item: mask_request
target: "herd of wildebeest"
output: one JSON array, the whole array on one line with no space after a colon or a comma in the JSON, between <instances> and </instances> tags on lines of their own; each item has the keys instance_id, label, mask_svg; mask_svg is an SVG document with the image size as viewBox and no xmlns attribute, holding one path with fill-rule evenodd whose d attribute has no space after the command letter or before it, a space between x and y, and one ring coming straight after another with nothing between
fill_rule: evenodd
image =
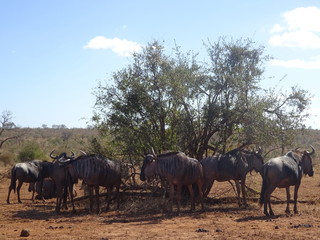
<instances>
[{"instance_id":1,"label":"herd of wildebeest","mask_svg":"<svg viewBox=\"0 0 320 240\"><path fill-rule=\"evenodd\" d=\"M205 210L203 198L207 197L215 180L220 182L233 180L235 181L239 206L247 206L245 187L246 175L254 170L262 175L262 183L259 203L264 206L264 215L273 216L270 199L271 193L277 188L286 188L287 202L286 213L290 213L289 205L290 199L289 187L294 185L294 213L298 213L297 204L298 191L303 174L313 176L312 156L316 150L310 145L311 151L295 149L282 156L272 158L264 163L261 150L255 151L240 149L235 149L223 154L216 155L199 160L189 157L184 152L169 152L164 154L156 155L152 148L152 153L145 156L141 167L140 180L143 181L157 177L168 184L169 192L169 212L172 212L174 199L176 201L178 214L181 206L181 193L183 186L187 187L191 203L191 210L195 210L195 194L199 200L202 210ZM60 212L61 207L65 207L69 196L73 211L75 211L74 199L74 185L80 178L88 186L90 198L90 212L93 212L93 188L95 192L96 206L96 212L100 213L99 186L107 188L106 208L107 210L114 194L113 199L117 199L117 205L119 209L119 190L122 182L121 169L124 165L119 162L107 159L96 155L83 153L76 158L73 152L69 157L65 152L55 156L53 150L50 154L52 162L37 160L15 164L11 171L11 181L6 202L10 204L10 194L12 190L17 190L18 203L21 203L20 196L20 189L24 181L30 184L29 188L33 187L32 199L34 199L34 190L38 189L38 198L41 199L56 196L56 211ZM15 186L18 179L18 187Z\"/></svg>"}]
</instances>

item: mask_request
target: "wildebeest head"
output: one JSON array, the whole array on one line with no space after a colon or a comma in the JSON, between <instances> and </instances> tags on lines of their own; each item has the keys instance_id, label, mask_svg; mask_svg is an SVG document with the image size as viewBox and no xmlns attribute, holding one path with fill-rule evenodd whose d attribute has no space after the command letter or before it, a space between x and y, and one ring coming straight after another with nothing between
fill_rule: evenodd
<instances>
[{"instance_id":1,"label":"wildebeest head","mask_svg":"<svg viewBox=\"0 0 320 240\"><path fill-rule=\"evenodd\" d=\"M145 156L142 167L141 168L140 179L141 181L145 181L146 179L146 177L154 177L155 175L155 166L156 156L152 154L149 154Z\"/></svg>"},{"instance_id":2,"label":"wildebeest head","mask_svg":"<svg viewBox=\"0 0 320 240\"><path fill-rule=\"evenodd\" d=\"M301 160L303 173L306 175L313 176L314 173L313 168L312 161L312 157L311 157L315 152L315 151L314 147L310 145L311 149L312 147L312 152L307 151L305 150L301 152L302 154Z\"/></svg>"},{"instance_id":3,"label":"wildebeest head","mask_svg":"<svg viewBox=\"0 0 320 240\"><path fill-rule=\"evenodd\" d=\"M56 161L62 162L69 161L75 158L74 156L75 156L74 152L71 151L71 156L66 156L68 155L64 152L57 156L58 155L53 155L53 154L55 150L54 150L50 153L50 157Z\"/></svg>"},{"instance_id":4,"label":"wildebeest head","mask_svg":"<svg viewBox=\"0 0 320 240\"><path fill-rule=\"evenodd\" d=\"M261 170L264 163L264 161L262 155L262 149L259 147L258 151L254 152L253 168L256 172L260 172L260 170Z\"/></svg>"}]
</instances>

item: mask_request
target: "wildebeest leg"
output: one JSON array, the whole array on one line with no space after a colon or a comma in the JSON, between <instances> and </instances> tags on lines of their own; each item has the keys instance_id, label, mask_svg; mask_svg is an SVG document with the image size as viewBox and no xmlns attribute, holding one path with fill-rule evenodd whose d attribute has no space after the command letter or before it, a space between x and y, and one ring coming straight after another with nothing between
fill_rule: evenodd
<instances>
[{"instance_id":1,"label":"wildebeest leg","mask_svg":"<svg viewBox=\"0 0 320 240\"><path fill-rule=\"evenodd\" d=\"M10 203L9 197L10 199L10 194L12 190L11 186L10 185L8 192L7 200L7 204L11 204Z\"/></svg>"},{"instance_id":2,"label":"wildebeest leg","mask_svg":"<svg viewBox=\"0 0 320 240\"><path fill-rule=\"evenodd\" d=\"M170 182L170 187L169 202L169 211L172 212L173 208L174 191L174 187L173 183Z\"/></svg>"},{"instance_id":3,"label":"wildebeest leg","mask_svg":"<svg viewBox=\"0 0 320 240\"><path fill-rule=\"evenodd\" d=\"M108 186L107 189L107 196L106 201L107 203L106 210L109 210L109 207L111 200L112 193L111 195L112 191L112 187Z\"/></svg>"},{"instance_id":4,"label":"wildebeest leg","mask_svg":"<svg viewBox=\"0 0 320 240\"><path fill-rule=\"evenodd\" d=\"M165 199L168 192L168 185L167 181L163 178L160 178L161 187L163 190L163 197L162 195L163 199Z\"/></svg>"},{"instance_id":5,"label":"wildebeest leg","mask_svg":"<svg viewBox=\"0 0 320 240\"><path fill-rule=\"evenodd\" d=\"M31 192L32 190L32 196L31 200L34 201L35 189L35 182L30 182L29 184L28 191Z\"/></svg>"},{"instance_id":6,"label":"wildebeest leg","mask_svg":"<svg viewBox=\"0 0 320 240\"><path fill-rule=\"evenodd\" d=\"M191 211L195 210L194 194L194 193L192 184L191 184L187 186L190 194L191 204Z\"/></svg>"},{"instance_id":7,"label":"wildebeest leg","mask_svg":"<svg viewBox=\"0 0 320 240\"><path fill-rule=\"evenodd\" d=\"M45 199L43 197L43 183L44 179L42 177L41 180L36 183L39 184L39 188L40 192L39 193L39 199L45 201Z\"/></svg>"},{"instance_id":8,"label":"wildebeest leg","mask_svg":"<svg viewBox=\"0 0 320 240\"><path fill-rule=\"evenodd\" d=\"M274 213L271 207L270 196L269 194L268 203L270 216L274 216Z\"/></svg>"},{"instance_id":9,"label":"wildebeest leg","mask_svg":"<svg viewBox=\"0 0 320 240\"><path fill-rule=\"evenodd\" d=\"M265 193L263 197L264 212L265 215L268 216L269 216L268 208L268 204L269 200L267 194Z\"/></svg>"},{"instance_id":10,"label":"wildebeest leg","mask_svg":"<svg viewBox=\"0 0 320 240\"><path fill-rule=\"evenodd\" d=\"M270 216L272 211L270 201L270 195L266 192L268 191L266 191L263 197L264 210L264 214L267 216L269 216L268 207L269 205L270 214Z\"/></svg>"},{"instance_id":11,"label":"wildebeest leg","mask_svg":"<svg viewBox=\"0 0 320 240\"><path fill-rule=\"evenodd\" d=\"M90 197L89 195L90 202L89 209L90 214L93 210L93 186L88 186L89 193Z\"/></svg>"},{"instance_id":12,"label":"wildebeest leg","mask_svg":"<svg viewBox=\"0 0 320 240\"><path fill-rule=\"evenodd\" d=\"M235 180L236 187L238 200L238 205L241 206L240 193L240 188L239 181L237 180Z\"/></svg>"},{"instance_id":13,"label":"wildebeest leg","mask_svg":"<svg viewBox=\"0 0 320 240\"><path fill-rule=\"evenodd\" d=\"M63 207L66 211L68 209L67 205L68 195L68 190L69 192L71 201L72 203L73 199L74 198L71 198L73 196L72 194L72 190L69 188L72 187L72 183L71 177L68 171L65 172L66 177L65 181L61 185L62 190L61 193L61 198L63 198L62 205L62 209ZM60 206L61 204L61 199L60 201Z\"/></svg>"},{"instance_id":14,"label":"wildebeest leg","mask_svg":"<svg viewBox=\"0 0 320 240\"><path fill-rule=\"evenodd\" d=\"M270 195L268 194L269 190L267 187L266 189L263 196L264 213L267 216L269 216L268 207L268 203L269 205L269 209L271 209L270 200Z\"/></svg>"},{"instance_id":15,"label":"wildebeest leg","mask_svg":"<svg viewBox=\"0 0 320 240\"><path fill-rule=\"evenodd\" d=\"M199 196L202 210L204 211L203 195L202 186L203 186L203 182L201 181L199 181L197 182L198 186Z\"/></svg>"},{"instance_id":16,"label":"wildebeest leg","mask_svg":"<svg viewBox=\"0 0 320 240\"><path fill-rule=\"evenodd\" d=\"M244 206L246 207L248 206L246 198L246 194L245 183L245 179L244 177L241 181L241 189L242 193L243 201Z\"/></svg>"},{"instance_id":17,"label":"wildebeest leg","mask_svg":"<svg viewBox=\"0 0 320 240\"><path fill-rule=\"evenodd\" d=\"M290 188L288 187L286 187L286 191L287 201L287 206L285 212L285 213L289 214L290 212L289 204L290 202Z\"/></svg>"},{"instance_id":18,"label":"wildebeest leg","mask_svg":"<svg viewBox=\"0 0 320 240\"><path fill-rule=\"evenodd\" d=\"M10 184L7 198L7 203L10 204L10 199L9 201L11 192L13 189L15 193L15 188L13 188Z\"/></svg>"},{"instance_id":19,"label":"wildebeest leg","mask_svg":"<svg viewBox=\"0 0 320 240\"><path fill-rule=\"evenodd\" d=\"M70 197L72 206L72 210L74 214L76 212L74 202L73 186L73 182L69 182L69 183L67 187L69 190ZM66 200L68 193L68 191L67 191L65 196L64 196Z\"/></svg>"},{"instance_id":20,"label":"wildebeest leg","mask_svg":"<svg viewBox=\"0 0 320 240\"><path fill-rule=\"evenodd\" d=\"M19 180L18 183L17 190L18 202L21 203L22 203L20 199L20 190L23 183L23 182Z\"/></svg>"},{"instance_id":21,"label":"wildebeest leg","mask_svg":"<svg viewBox=\"0 0 320 240\"><path fill-rule=\"evenodd\" d=\"M205 183L203 188L204 194L203 194L205 197L209 195L207 194L209 194L212 187L214 183L214 179L209 180L207 183Z\"/></svg>"},{"instance_id":22,"label":"wildebeest leg","mask_svg":"<svg viewBox=\"0 0 320 240\"><path fill-rule=\"evenodd\" d=\"M62 206L66 211L67 209L67 205L68 191L69 187L67 183L66 183L63 188L63 193L62 191L63 195L63 201ZM70 196L71 198L72 193L70 192L71 195Z\"/></svg>"},{"instance_id":23,"label":"wildebeest leg","mask_svg":"<svg viewBox=\"0 0 320 240\"><path fill-rule=\"evenodd\" d=\"M301 183L299 183L295 185L294 192L294 213L296 214L298 213L297 206L298 191L300 184Z\"/></svg>"},{"instance_id":24,"label":"wildebeest leg","mask_svg":"<svg viewBox=\"0 0 320 240\"><path fill-rule=\"evenodd\" d=\"M180 212L181 200L181 196L182 184L177 184L177 191L176 195L177 201L177 207L178 207L177 211L178 215Z\"/></svg>"},{"instance_id":25,"label":"wildebeest leg","mask_svg":"<svg viewBox=\"0 0 320 240\"><path fill-rule=\"evenodd\" d=\"M264 204L264 212L266 216L269 216L270 213L270 216L274 216L274 213L271 207L271 203L270 198L271 198L271 194L275 189L275 187L273 186L268 186L268 187L265 193L264 198L265 199ZM268 214L267 207L268 205L269 207L269 212Z\"/></svg>"},{"instance_id":26,"label":"wildebeest leg","mask_svg":"<svg viewBox=\"0 0 320 240\"><path fill-rule=\"evenodd\" d=\"M60 212L62 198L60 194L58 198L57 196L56 207L56 212Z\"/></svg>"},{"instance_id":27,"label":"wildebeest leg","mask_svg":"<svg viewBox=\"0 0 320 240\"><path fill-rule=\"evenodd\" d=\"M120 203L120 198L119 193L120 185L116 185L115 196L116 199L117 197L117 209L119 209Z\"/></svg>"},{"instance_id":28,"label":"wildebeest leg","mask_svg":"<svg viewBox=\"0 0 320 240\"><path fill-rule=\"evenodd\" d=\"M57 191L56 202L56 207L55 209L57 213L60 212L61 203L62 193L62 186L60 182L59 184L56 180Z\"/></svg>"},{"instance_id":29,"label":"wildebeest leg","mask_svg":"<svg viewBox=\"0 0 320 240\"><path fill-rule=\"evenodd\" d=\"M98 214L100 213L100 209L99 194L99 185L95 185L94 187L95 191L96 204L97 210L96 208L96 213Z\"/></svg>"}]
</instances>

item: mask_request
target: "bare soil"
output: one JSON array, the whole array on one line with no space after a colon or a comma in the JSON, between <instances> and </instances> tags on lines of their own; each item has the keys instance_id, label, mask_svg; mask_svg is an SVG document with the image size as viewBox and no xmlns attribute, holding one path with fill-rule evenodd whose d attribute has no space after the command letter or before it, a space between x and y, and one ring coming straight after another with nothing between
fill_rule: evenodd
<instances>
[{"instance_id":1,"label":"bare soil","mask_svg":"<svg viewBox=\"0 0 320 240\"><path fill-rule=\"evenodd\" d=\"M31 201L31 194L27 190L28 185L24 184L21 190L21 196L22 204L17 203L17 196L12 192L10 205L6 203L7 194L10 180L3 176L0 181L0 239L106 239L247 239L319 239L320 233L320 175L319 166L315 171L315 177L304 177L299 192L298 214L285 215L285 189L277 189L273 194L273 209L276 215L272 218L264 217L262 209L258 205L258 196L249 192L249 208L238 207L233 189L229 183L215 183L206 202L206 212L201 212L199 204L194 212L189 211L189 203L184 204L180 215L173 213L169 214L166 209L168 199L156 198L145 192L131 192L122 193L121 209L117 210L114 203L109 211L103 211L100 215L88 213L86 200L77 202L77 212L73 214L70 210L64 210L58 215L55 211L55 199L51 199L44 202L39 200ZM247 185L256 191L260 191L261 181L260 175L255 174L248 176ZM23 229L28 230L30 235L26 237L19 237ZM6 172L2 167L0 173ZM77 190L80 196L81 191Z\"/></svg>"}]
</instances>

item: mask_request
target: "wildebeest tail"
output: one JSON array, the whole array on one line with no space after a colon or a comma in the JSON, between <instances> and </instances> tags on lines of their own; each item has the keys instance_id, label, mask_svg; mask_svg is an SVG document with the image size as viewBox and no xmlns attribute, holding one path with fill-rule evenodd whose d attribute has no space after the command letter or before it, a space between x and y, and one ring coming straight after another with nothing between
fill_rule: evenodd
<instances>
[{"instance_id":1,"label":"wildebeest tail","mask_svg":"<svg viewBox=\"0 0 320 240\"><path fill-rule=\"evenodd\" d=\"M16 186L16 167L14 166L11 171L11 178L10 189L13 189L15 194Z\"/></svg>"},{"instance_id":2,"label":"wildebeest tail","mask_svg":"<svg viewBox=\"0 0 320 240\"><path fill-rule=\"evenodd\" d=\"M262 169L261 172L262 178L263 180L261 189L259 202L260 206L262 206L264 202L264 197L267 187L267 182L268 168L264 168L266 169Z\"/></svg>"}]
</instances>

